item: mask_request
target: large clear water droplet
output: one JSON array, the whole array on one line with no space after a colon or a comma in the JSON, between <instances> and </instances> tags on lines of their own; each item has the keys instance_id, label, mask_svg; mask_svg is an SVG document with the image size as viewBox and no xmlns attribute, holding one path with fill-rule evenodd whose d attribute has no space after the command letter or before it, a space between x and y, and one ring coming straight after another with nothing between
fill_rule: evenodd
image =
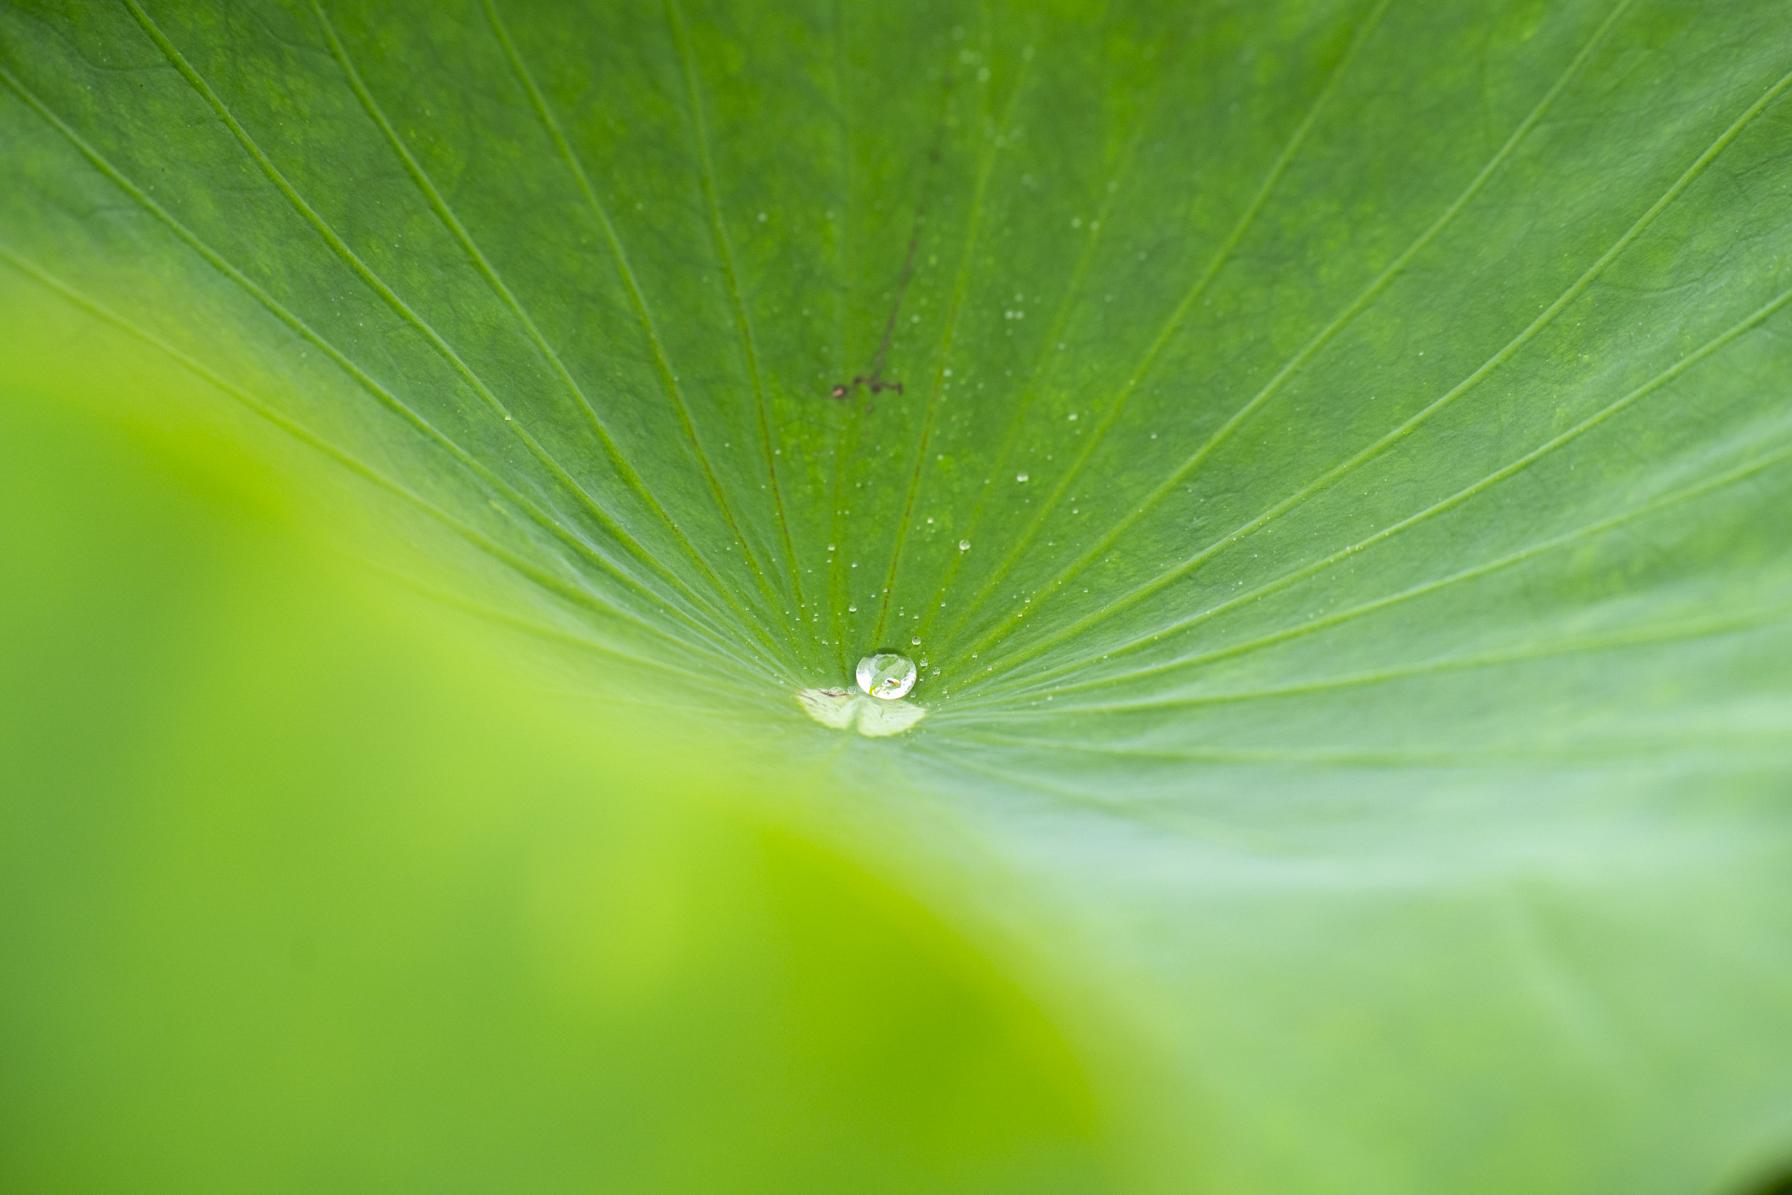
<instances>
[{"instance_id":1,"label":"large clear water droplet","mask_svg":"<svg viewBox=\"0 0 1792 1195\"><path fill-rule=\"evenodd\" d=\"M860 689L868 695L885 700L894 700L906 696L913 687L917 676L917 670L913 661L900 653L892 651L880 651L862 658L857 664L855 678Z\"/></svg>"}]
</instances>

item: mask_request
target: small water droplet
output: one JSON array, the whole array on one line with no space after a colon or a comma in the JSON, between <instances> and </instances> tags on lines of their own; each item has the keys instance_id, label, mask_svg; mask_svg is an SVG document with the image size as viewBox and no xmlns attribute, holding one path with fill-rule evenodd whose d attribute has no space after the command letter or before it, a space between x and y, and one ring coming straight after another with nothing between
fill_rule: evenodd
<instances>
[{"instance_id":1,"label":"small water droplet","mask_svg":"<svg viewBox=\"0 0 1792 1195\"><path fill-rule=\"evenodd\" d=\"M862 658L857 665L854 676L860 689L870 696L886 700L894 700L904 697L913 688L918 672L913 661L900 653L892 651L880 651Z\"/></svg>"},{"instance_id":2,"label":"small water droplet","mask_svg":"<svg viewBox=\"0 0 1792 1195\"><path fill-rule=\"evenodd\" d=\"M922 642L919 636L911 637L911 645L919 646Z\"/></svg>"},{"instance_id":3,"label":"small water droplet","mask_svg":"<svg viewBox=\"0 0 1792 1195\"><path fill-rule=\"evenodd\" d=\"M961 539L958 543L958 550L962 552L968 551L970 549L971 545L968 539Z\"/></svg>"},{"instance_id":4,"label":"small water droplet","mask_svg":"<svg viewBox=\"0 0 1792 1195\"><path fill-rule=\"evenodd\" d=\"M1029 474L1025 472L1017 472L1015 476L1016 483L1026 483L1029 479Z\"/></svg>"}]
</instances>

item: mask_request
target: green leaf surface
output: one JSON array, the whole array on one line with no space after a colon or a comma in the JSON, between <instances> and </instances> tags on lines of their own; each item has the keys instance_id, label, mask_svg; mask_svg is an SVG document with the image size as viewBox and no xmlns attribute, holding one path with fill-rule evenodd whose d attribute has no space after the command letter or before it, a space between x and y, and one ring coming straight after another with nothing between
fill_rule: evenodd
<instances>
[{"instance_id":1,"label":"green leaf surface","mask_svg":"<svg viewBox=\"0 0 1792 1195\"><path fill-rule=\"evenodd\" d=\"M1164 1189L1239 1192L1722 1191L1792 1150L1792 388L1792 28L1779 1L1581 0L946 3L180 3L14 3L0 10L0 248L7 305L65 308L187 371L193 389L331 460L359 506L460 569L449 589L554 638L582 688L683 707L668 724L811 777L816 791L780 802L823 824L879 816L913 831L882 853L954 884L964 919L999 925L1152 1043L1167 1072L1151 1099L1180 1142ZM849 684L854 660L890 645L924 660L912 730L875 739L805 717L799 692Z\"/></svg>"}]
</instances>

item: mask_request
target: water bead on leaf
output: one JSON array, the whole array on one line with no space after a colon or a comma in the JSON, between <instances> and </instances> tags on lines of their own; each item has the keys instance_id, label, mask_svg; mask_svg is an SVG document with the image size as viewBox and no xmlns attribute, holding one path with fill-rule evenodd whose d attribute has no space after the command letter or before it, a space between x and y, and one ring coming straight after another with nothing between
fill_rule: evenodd
<instances>
[{"instance_id":1,"label":"water bead on leaf","mask_svg":"<svg viewBox=\"0 0 1792 1195\"><path fill-rule=\"evenodd\" d=\"M855 678L859 688L870 696L886 700L894 700L906 696L913 687L917 676L917 670L913 661L900 653L892 651L880 651L862 658L856 667Z\"/></svg>"}]
</instances>

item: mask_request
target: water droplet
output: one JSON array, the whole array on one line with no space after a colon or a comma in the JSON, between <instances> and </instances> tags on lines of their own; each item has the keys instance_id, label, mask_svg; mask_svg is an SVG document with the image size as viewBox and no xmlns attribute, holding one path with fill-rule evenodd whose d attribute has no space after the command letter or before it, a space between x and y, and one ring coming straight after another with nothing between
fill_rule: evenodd
<instances>
[{"instance_id":1,"label":"water droplet","mask_svg":"<svg viewBox=\"0 0 1792 1195\"><path fill-rule=\"evenodd\" d=\"M913 687L917 674L915 663L903 654L892 651L881 651L862 658L857 665L854 676L860 689L868 695L887 700L903 698Z\"/></svg>"},{"instance_id":2,"label":"water droplet","mask_svg":"<svg viewBox=\"0 0 1792 1195\"><path fill-rule=\"evenodd\" d=\"M926 710L921 706L898 700L881 701L841 688L805 688L796 694L798 703L815 721L832 728L844 730L851 729L869 737L887 737L905 732L926 716Z\"/></svg>"},{"instance_id":3,"label":"water droplet","mask_svg":"<svg viewBox=\"0 0 1792 1195\"><path fill-rule=\"evenodd\" d=\"M911 645L919 646L922 641L919 636L911 637Z\"/></svg>"},{"instance_id":4,"label":"water droplet","mask_svg":"<svg viewBox=\"0 0 1792 1195\"><path fill-rule=\"evenodd\" d=\"M958 543L958 550L962 552L968 551L970 549L971 545L968 539L961 539Z\"/></svg>"},{"instance_id":5,"label":"water droplet","mask_svg":"<svg viewBox=\"0 0 1792 1195\"><path fill-rule=\"evenodd\" d=\"M1025 472L1017 472L1015 476L1016 483L1026 483L1029 479L1029 474Z\"/></svg>"}]
</instances>

